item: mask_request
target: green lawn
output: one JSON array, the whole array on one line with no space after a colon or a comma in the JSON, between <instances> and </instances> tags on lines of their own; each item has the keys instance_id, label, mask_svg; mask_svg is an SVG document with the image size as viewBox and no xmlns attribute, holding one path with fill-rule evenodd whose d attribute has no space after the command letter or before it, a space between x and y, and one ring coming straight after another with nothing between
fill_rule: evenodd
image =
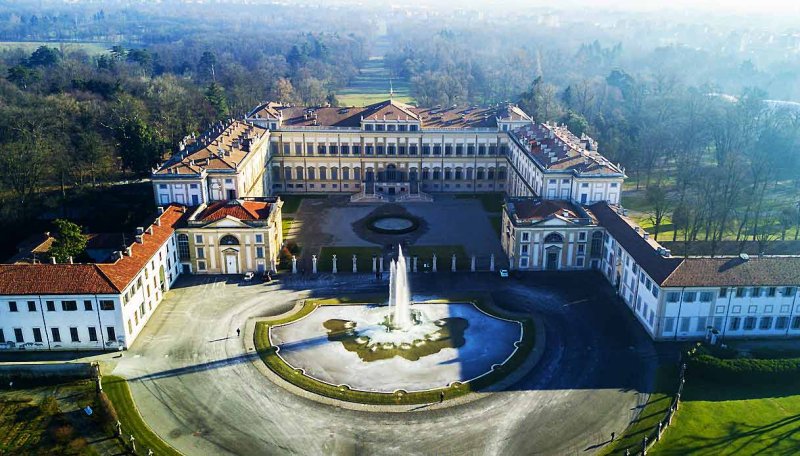
<instances>
[{"instance_id":1,"label":"green lawn","mask_svg":"<svg viewBox=\"0 0 800 456\"><path fill-rule=\"evenodd\" d=\"M373 255L380 255L381 249L377 247L322 247L320 251L320 255L318 259L318 272L332 272L332 256L337 254L337 265L339 272L352 272L352 256L357 254L357 265L359 273L372 272L372 259ZM385 270L388 270L388 265L384 263Z\"/></svg>"},{"instance_id":2,"label":"green lawn","mask_svg":"<svg viewBox=\"0 0 800 456\"><path fill-rule=\"evenodd\" d=\"M285 195L280 195L281 200L284 202L282 208L282 214L293 214L298 210L302 200L307 199L316 199L327 198L327 195L317 194L301 195L287 194Z\"/></svg>"},{"instance_id":3,"label":"green lawn","mask_svg":"<svg viewBox=\"0 0 800 456\"><path fill-rule=\"evenodd\" d=\"M652 455L753 455L757 454L791 455L800 453L800 386L767 384L744 386L723 385L691 378L691 372L687 372L687 379L681 404L671 427L667 429L660 442L648 453Z\"/></svg>"},{"instance_id":4,"label":"green lawn","mask_svg":"<svg viewBox=\"0 0 800 456\"><path fill-rule=\"evenodd\" d=\"M282 217L282 236L285 241L288 237L288 235L294 221L294 217Z\"/></svg>"},{"instance_id":5,"label":"green lawn","mask_svg":"<svg viewBox=\"0 0 800 456\"><path fill-rule=\"evenodd\" d=\"M147 454L147 449L152 449L155 455L170 455L177 456L182 455L156 435L144 421L134 403L127 381L123 378L115 376L104 376L103 381L103 389L114 407L121 423L122 429L124 435L134 434L138 454Z\"/></svg>"},{"instance_id":6,"label":"green lawn","mask_svg":"<svg viewBox=\"0 0 800 456\"><path fill-rule=\"evenodd\" d=\"M413 100L410 94L410 86L407 80L391 76L389 71L384 67L384 61L382 57L371 57L360 70L360 74L352 80L348 86L336 92L336 96L340 106L363 106L383 101L389 99L390 81L394 95L393 100L407 103Z\"/></svg>"},{"instance_id":7,"label":"green lawn","mask_svg":"<svg viewBox=\"0 0 800 456\"><path fill-rule=\"evenodd\" d=\"M642 438L651 434L660 420L664 418L677 388L678 371L676 366L660 366L657 372L654 391L650 396L648 401L640 412L638 416L618 439L603 450L601 454L608 455L623 454L627 447L633 455L641 446Z\"/></svg>"},{"instance_id":8,"label":"green lawn","mask_svg":"<svg viewBox=\"0 0 800 456\"><path fill-rule=\"evenodd\" d=\"M458 199L479 199L485 211L492 213L497 213L501 212L504 201L503 193L468 193L464 194L458 194L454 197Z\"/></svg>"}]
</instances>

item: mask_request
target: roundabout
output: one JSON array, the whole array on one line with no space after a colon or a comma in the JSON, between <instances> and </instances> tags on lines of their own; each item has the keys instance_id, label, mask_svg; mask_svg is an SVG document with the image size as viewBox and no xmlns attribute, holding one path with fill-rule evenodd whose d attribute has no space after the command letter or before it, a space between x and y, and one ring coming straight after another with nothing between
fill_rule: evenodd
<instances>
[{"instance_id":1,"label":"roundabout","mask_svg":"<svg viewBox=\"0 0 800 456\"><path fill-rule=\"evenodd\" d=\"M267 321L278 324L296 321L315 307L297 303L333 304L332 309L357 302L386 303L386 281L379 285L369 278L297 280L277 284L249 286L222 276L181 278L132 349L114 361L113 374L127 377L135 404L147 424L161 437L184 454L432 454L484 455L491 454L596 454L591 447L622 431L653 384L654 348L618 308L598 291L603 283L587 273L568 277L509 281L482 274L464 274L445 279L422 275L413 277L413 302L436 303L435 298L450 296L454 303L466 303L476 296L490 296L499 316L536 315L535 341L546 333L535 366L517 366L504 379L441 403L434 392L426 403L397 403L394 398L384 404L343 407L344 401L321 396L284 381L268 368L254 342L259 337L258 323ZM329 341L327 330L308 342ZM338 295L338 303L325 298ZM242 328L241 337L236 338L236 328ZM585 286L574 287L577 280Z\"/></svg>"}]
</instances>

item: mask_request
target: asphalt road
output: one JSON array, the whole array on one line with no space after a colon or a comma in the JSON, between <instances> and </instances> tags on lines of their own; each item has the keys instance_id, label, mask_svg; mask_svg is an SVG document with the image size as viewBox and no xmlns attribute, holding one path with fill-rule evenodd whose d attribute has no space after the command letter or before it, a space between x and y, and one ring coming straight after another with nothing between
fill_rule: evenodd
<instances>
[{"instance_id":1,"label":"asphalt road","mask_svg":"<svg viewBox=\"0 0 800 456\"><path fill-rule=\"evenodd\" d=\"M611 432L621 433L643 403L652 384L656 355L652 345L623 306L607 298L610 288L593 273L527 276L522 279L500 279L493 275L463 273L413 276L413 294L446 294L448 290L489 290L498 305L520 312L535 311L543 318L547 333L544 355L532 372L510 388L475 401L443 409L401 413L375 413L346 410L298 397L269 381L252 364L261 361L245 353L243 341L235 335L249 317L279 314L291 308L299 298L384 289L386 283L376 284L367 276L349 279L344 275L305 281L297 278L281 285L242 285L236 277L186 277L170 292L130 351L117 363L114 373L130 378L134 399L147 423L168 442L186 454L259 454L344 455L402 454L407 455L592 454L608 440Z\"/></svg>"}]
</instances>

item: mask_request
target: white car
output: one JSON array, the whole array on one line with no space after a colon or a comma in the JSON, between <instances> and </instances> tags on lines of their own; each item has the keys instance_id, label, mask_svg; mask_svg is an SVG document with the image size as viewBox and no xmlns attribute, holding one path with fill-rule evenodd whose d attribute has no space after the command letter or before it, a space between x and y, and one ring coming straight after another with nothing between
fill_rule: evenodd
<instances>
[{"instance_id":1,"label":"white car","mask_svg":"<svg viewBox=\"0 0 800 456\"><path fill-rule=\"evenodd\" d=\"M248 272L244 274L244 280L247 281L251 281L254 277L254 273L252 272Z\"/></svg>"},{"instance_id":2,"label":"white car","mask_svg":"<svg viewBox=\"0 0 800 456\"><path fill-rule=\"evenodd\" d=\"M509 277L509 273L507 269L501 269L499 272L501 278L507 278Z\"/></svg>"}]
</instances>

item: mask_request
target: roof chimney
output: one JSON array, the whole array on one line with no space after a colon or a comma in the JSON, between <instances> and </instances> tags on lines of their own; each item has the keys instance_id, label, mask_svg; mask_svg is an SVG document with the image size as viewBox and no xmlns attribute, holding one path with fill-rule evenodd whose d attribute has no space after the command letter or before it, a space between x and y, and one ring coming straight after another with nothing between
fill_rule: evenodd
<instances>
[{"instance_id":1,"label":"roof chimney","mask_svg":"<svg viewBox=\"0 0 800 456\"><path fill-rule=\"evenodd\" d=\"M153 229L152 225L150 226L146 229L146 233L150 235L153 235Z\"/></svg>"},{"instance_id":2,"label":"roof chimney","mask_svg":"<svg viewBox=\"0 0 800 456\"><path fill-rule=\"evenodd\" d=\"M645 231L644 233L643 231L643 238L646 240L650 239L649 238L649 233Z\"/></svg>"},{"instance_id":3,"label":"roof chimney","mask_svg":"<svg viewBox=\"0 0 800 456\"><path fill-rule=\"evenodd\" d=\"M157 226L161 226L161 222L160 217L157 217L154 222L155 225Z\"/></svg>"},{"instance_id":4,"label":"roof chimney","mask_svg":"<svg viewBox=\"0 0 800 456\"><path fill-rule=\"evenodd\" d=\"M136 230L136 234L139 235L143 234L144 230L144 228L142 227L137 227Z\"/></svg>"},{"instance_id":5,"label":"roof chimney","mask_svg":"<svg viewBox=\"0 0 800 456\"><path fill-rule=\"evenodd\" d=\"M132 248L133 247L129 246L127 248L126 246L125 254L128 256L132 256ZM137 238L139 237L138 235Z\"/></svg>"},{"instance_id":6,"label":"roof chimney","mask_svg":"<svg viewBox=\"0 0 800 456\"><path fill-rule=\"evenodd\" d=\"M158 206L157 209L159 215L164 213L164 207L162 206Z\"/></svg>"},{"instance_id":7,"label":"roof chimney","mask_svg":"<svg viewBox=\"0 0 800 456\"><path fill-rule=\"evenodd\" d=\"M57 261L55 257L50 257L50 260L51 264L57 264Z\"/></svg>"},{"instance_id":8,"label":"roof chimney","mask_svg":"<svg viewBox=\"0 0 800 456\"><path fill-rule=\"evenodd\" d=\"M114 254L115 259L122 259L123 257L123 252L121 251L115 251Z\"/></svg>"},{"instance_id":9,"label":"roof chimney","mask_svg":"<svg viewBox=\"0 0 800 456\"><path fill-rule=\"evenodd\" d=\"M139 234L135 237L137 243L142 244L143 244L143 235ZM129 248L130 250L130 247ZM130 256L130 253L129 254Z\"/></svg>"}]
</instances>

